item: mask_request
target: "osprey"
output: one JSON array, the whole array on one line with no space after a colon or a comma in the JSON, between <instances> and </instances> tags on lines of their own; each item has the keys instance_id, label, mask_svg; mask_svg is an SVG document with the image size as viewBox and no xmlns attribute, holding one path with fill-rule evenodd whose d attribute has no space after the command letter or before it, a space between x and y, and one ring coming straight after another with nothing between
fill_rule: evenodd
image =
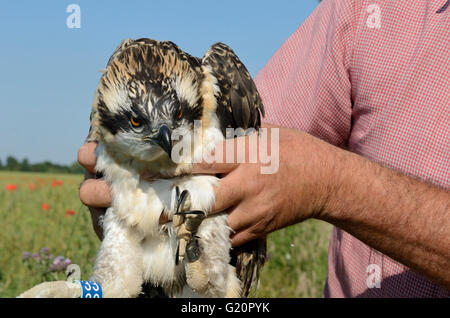
<instances>
[{"instance_id":1,"label":"osprey","mask_svg":"<svg viewBox=\"0 0 450 318\"><path fill-rule=\"evenodd\" d=\"M101 221L104 231L104 237L96 259L91 280L100 283L105 297L138 297L142 292L142 286L146 284L157 287L169 296L222 297L240 297L248 295L252 283L258 280L260 268L265 260L265 240L254 241L232 250L226 212L207 215L214 203L214 187L220 180L213 176L189 175L192 163L211 151L217 143L226 139L226 128L258 129L264 110L259 94L248 71L231 49L223 43L214 44L201 59L183 52L173 42L161 42L149 39L128 40L121 43L110 58L96 91L90 119L91 123L88 141L98 141L96 171L101 172L111 187L113 201ZM22 295L26 297L35 295L80 297L79 286L51 282L42 284ZM139 176L146 173L158 174L166 179L144 180ZM163 225L158 224L162 214L173 221ZM185 147L180 151L175 151L182 143ZM174 160L174 152L178 158Z\"/></svg>"}]
</instances>

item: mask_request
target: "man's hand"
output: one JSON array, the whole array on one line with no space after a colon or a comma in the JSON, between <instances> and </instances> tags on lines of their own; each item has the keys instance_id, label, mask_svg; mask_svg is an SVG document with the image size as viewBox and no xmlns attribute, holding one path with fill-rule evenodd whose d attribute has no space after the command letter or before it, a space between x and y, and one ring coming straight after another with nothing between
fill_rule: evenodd
<instances>
[{"instance_id":1,"label":"man's hand","mask_svg":"<svg viewBox=\"0 0 450 318\"><path fill-rule=\"evenodd\" d=\"M96 178L95 166L96 162L95 149L98 143L93 142L84 144L79 150L78 155L78 161L86 170L84 182L80 185L79 194L81 202L88 207L90 211L94 230L101 241L103 237L102 229L99 225L99 217L103 215L108 207L111 205L112 200L109 185L101 178Z\"/></svg>"},{"instance_id":2,"label":"man's hand","mask_svg":"<svg viewBox=\"0 0 450 318\"><path fill-rule=\"evenodd\" d=\"M232 246L238 246L256 238L262 237L276 230L318 215L326 202L326 193L323 189L325 185L322 180L326 179L325 172L332 164L328 159L324 150L329 145L304 133L288 129L268 128L268 143L259 143L257 147L252 147L251 139L256 137L256 135L227 140L216 147L216 153L218 148L222 148L220 152L224 154L220 161L225 162L226 156L226 149L234 149L235 156L241 149L237 148L241 141L245 139L246 162L248 162L249 152L269 154L274 161L277 155L279 169L272 174L261 174L261 168L265 166L258 157L257 163L205 163L194 164L192 174L219 174L221 179L215 190L216 198L215 204L211 213L229 211L229 225L235 232L232 238ZM271 129L279 129L278 153L270 148L272 133Z\"/></svg>"},{"instance_id":3,"label":"man's hand","mask_svg":"<svg viewBox=\"0 0 450 318\"><path fill-rule=\"evenodd\" d=\"M450 191L425 183L384 167L355 154L333 146L304 133L281 128L279 132L279 172L267 176L260 173L261 164L197 164L193 166L194 173L221 174L222 180L216 188L216 203L213 211L230 211L229 220L230 225L236 232L233 238L233 245L239 245L257 237L261 237L273 231L312 217L326 221L348 232L375 249L427 276L443 286L450 288ZM216 146L216 151L224 148L224 144ZM225 144L235 141L227 140Z\"/></svg>"}]
</instances>

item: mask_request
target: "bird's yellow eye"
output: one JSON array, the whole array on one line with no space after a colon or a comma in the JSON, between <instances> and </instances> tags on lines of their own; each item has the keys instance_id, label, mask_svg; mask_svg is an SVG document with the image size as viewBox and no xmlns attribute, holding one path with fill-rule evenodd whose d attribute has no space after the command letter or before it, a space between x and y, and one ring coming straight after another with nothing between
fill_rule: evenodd
<instances>
[{"instance_id":1,"label":"bird's yellow eye","mask_svg":"<svg viewBox=\"0 0 450 318\"><path fill-rule=\"evenodd\" d=\"M136 128L141 126L141 123L136 119L132 117L131 116L130 120L133 127L137 127Z\"/></svg>"},{"instance_id":2,"label":"bird's yellow eye","mask_svg":"<svg viewBox=\"0 0 450 318\"><path fill-rule=\"evenodd\" d=\"M182 110L179 110L177 117L178 121L179 120L181 119L183 114Z\"/></svg>"}]
</instances>

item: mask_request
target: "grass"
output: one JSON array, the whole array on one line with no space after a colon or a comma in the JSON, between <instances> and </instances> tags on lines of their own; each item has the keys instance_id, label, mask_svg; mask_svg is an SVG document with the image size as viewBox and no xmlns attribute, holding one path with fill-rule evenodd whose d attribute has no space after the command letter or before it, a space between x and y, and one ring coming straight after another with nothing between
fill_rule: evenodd
<instances>
[{"instance_id":1,"label":"grass","mask_svg":"<svg viewBox=\"0 0 450 318\"><path fill-rule=\"evenodd\" d=\"M36 252L46 246L54 256L63 255L81 267L81 279L88 279L91 273L93 262L100 243L93 231L89 212L80 202L78 196L78 187L83 178L81 175L46 174L11 172L0 172L0 217L1 221L0 242L0 297L15 297L27 289L44 280L65 279L63 272L46 274L44 270L22 263L22 255L23 251ZM272 233L268 239L268 253L270 258L263 269L257 297L321 297L327 270L327 249L331 228L328 224L312 220ZM18 186L14 191L6 190L8 184ZM66 215L67 210L75 211L74 215ZM48 204L48 210L44 209L42 204Z\"/></svg>"},{"instance_id":2,"label":"grass","mask_svg":"<svg viewBox=\"0 0 450 318\"><path fill-rule=\"evenodd\" d=\"M328 245L332 227L327 223L315 220L311 220L295 225L273 233L268 238L268 250L269 260L263 268L261 275L261 280L259 289L257 295L259 297L283 297L287 298L308 297L321 297L327 274L327 265Z\"/></svg>"}]
</instances>

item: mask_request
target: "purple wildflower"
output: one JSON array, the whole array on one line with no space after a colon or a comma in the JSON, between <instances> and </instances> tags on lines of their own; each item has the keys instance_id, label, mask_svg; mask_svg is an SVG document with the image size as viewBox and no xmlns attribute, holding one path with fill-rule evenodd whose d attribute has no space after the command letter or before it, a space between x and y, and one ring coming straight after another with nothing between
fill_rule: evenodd
<instances>
[{"instance_id":1,"label":"purple wildflower","mask_svg":"<svg viewBox=\"0 0 450 318\"><path fill-rule=\"evenodd\" d=\"M58 256L54 259L53 264L56 266L60 266L63 262L64 261L64 257L62 256Z\"/></svg>"},{"instance_id":2,"label":"purple wildflower","mask_svg":"<svg viewBox=\"0 0 450 318\"><path fill-rule=\"evenodd\" d=\"M41 258L40 257L38 253L33 253L32 255L33 259L37 262L39 262Z\"/></svg>"},{"instance_id":3,"label":"purple wildflower","mask_svg":"<svg viewBox=\"0 0 450 318\"><path fill-rule=\"evenodd\" d=\"M25 250L22 254L22 260L26 260L30 258L31 254L30 252L26 251Z\"/></svg>"},{"instance_id":4,"label":"purple wildflower","mask_svg":"<svg viewBox=\"0 0 450 318\"><path fill-rule=\"evenodd\" d=\"M64 262L64 266L66 267L71 264L71 260L68 258L66 258Z\"/></svg>"},{"instance_id":5,"label":"purple wildflower","mask_svg":"<svg viewBox=\"0 0 450 318\"><path fill-rule=\"evenodd\" d=\"M48 254L49 252L49 248L47 247L45 247L41 249L40 252L40 253L44 254Z\"/></svg>"}]
</instances>

